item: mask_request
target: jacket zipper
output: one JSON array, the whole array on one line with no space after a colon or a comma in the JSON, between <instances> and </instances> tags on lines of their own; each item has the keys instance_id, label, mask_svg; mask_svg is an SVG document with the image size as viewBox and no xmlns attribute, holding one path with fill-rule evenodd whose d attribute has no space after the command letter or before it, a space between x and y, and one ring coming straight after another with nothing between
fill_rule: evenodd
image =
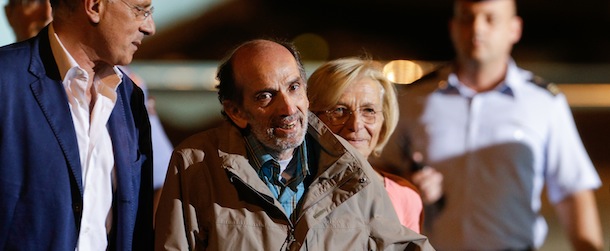
<instances>
[{"instance_id":1,"label":"jacket zipper","mask_svg":"<svg viewBox=\"0 0 610 251\"><path fill-rule=\"evenodd\" d=\"M235 179L242 183L242 184L259 196L262 200L275 207L275 205L272 200L268 200L265 196L251 186L245 182L238 176L234 173L229 171L227 171L230 175L229 179L231 183L233 183ZM284 213L283 215L285 216L288 223L288 227L287 236L283 245L282 246L286 245L286 250L289 250L290 245L297 239L294 236L294 225L289 218Z\"/></svg>"}]
</instances>

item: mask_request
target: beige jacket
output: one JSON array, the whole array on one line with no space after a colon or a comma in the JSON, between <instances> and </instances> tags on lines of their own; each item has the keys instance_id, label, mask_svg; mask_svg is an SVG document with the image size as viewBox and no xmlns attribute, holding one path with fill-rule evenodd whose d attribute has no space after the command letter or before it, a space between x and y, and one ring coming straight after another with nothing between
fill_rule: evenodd
<instances>
[{"instance_id":1,"label":"beige jacket","mask_svg":"<svg viewBox=\"0 0 610 251\"><path fill-rule=\"evenodd\" d=\"M315 178L302 198L303 207L295 224L291 223L280 205L248 161L243 137L237 129L227 122L219 127L194 135L177 147L172 157L156 218L156 250L402 250L420 247L424 250L433 250L427 238L401 226L383 186L366 160L357 153L348 143L333 134L310 112L308 134L306 139L311 173L315 173Z\"/></svg>"}]
</instances>

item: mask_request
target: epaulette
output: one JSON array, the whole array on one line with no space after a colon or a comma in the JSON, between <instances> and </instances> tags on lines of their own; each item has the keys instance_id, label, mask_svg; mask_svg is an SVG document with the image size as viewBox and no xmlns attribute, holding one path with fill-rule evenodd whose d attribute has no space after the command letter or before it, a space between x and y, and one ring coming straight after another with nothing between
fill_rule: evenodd
<instances>
[{"instance_id":1,"label":"epaulette","mask_svg":"<svg viewBox=\"0 0 610 251\"><path fill-rule=\"evenodd\" d=\"M407 90L421 92L426 93L430 93L436 90L440 86L440 82L445 81L439 69L435 69L435 70L428 73L423 76L417 80L416 80L410 84L402 86L402 89Z\"/></svg>"},{"instance_id":2,"label":"epaulette","mask_svg":"<svg viewBox=\"0 0 610 251\"><path fill-rule=\"evenodd\" d=\"M534 75L529 81L540 87L545 89L550 92L553 96L555 96L561 93L561 91L557 85L555 83L551 82L548 81L539 76Z\"/></svg>"},{"instance_id":3,"label":"epaulette","mask_svg":"<svg viewBox=\"0 0 610 251\"><path fill-rule=\"evenodd\" d=\"M428 72L425 74L420 78L414 81L411 85L418 85L429 83L438 83L439 78L440 79L445 80L445 78L444 78L451 69L450 66L452 65L449 63L442 63L437 65Z\"/></svg>"}]
</instances>

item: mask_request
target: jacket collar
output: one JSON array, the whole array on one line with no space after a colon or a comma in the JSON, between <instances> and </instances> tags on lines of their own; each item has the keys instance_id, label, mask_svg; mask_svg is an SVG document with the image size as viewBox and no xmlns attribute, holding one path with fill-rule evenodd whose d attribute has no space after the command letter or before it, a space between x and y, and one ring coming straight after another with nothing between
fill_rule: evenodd
<instances>
[{"instance_id":1,"label":"jacket collar","mask_svg":"<svg viewBox=\"0 0 610 251\"><path fill-rule=\"evenodd\" d=\"M331 193L338 183L352 175L363 176L367 176L361 172L361 162L367 162L363 157L359 157L347 151L345 146L350 144L344 141L343 142L327 127L319 120L315 114L309 112L308 116L307 151L311 176L310 180L304 181L310 183L314 178L315 180L307 190L311 190L305 194L303 208L313 204L326 194ZM248 161L244 140L244 138L238 129L233 125L225 121L221 127L226 131L226 140L219 141L219 155L222 159L222 167L261 194L270 198L274 198L266 185L259 177L257 173ZM281 205L276 201L275 205L281 209ZM315 192L311 191L313 189L317 190ZM364 182L363 185L369 184Z\"/></svg>"},{"instance_id":2,"label":"jacket collar","mask_svg":"<svg viewBox=\"0 0 610 251\"><path fill-rule=\"evenodd\" d=\"M82 187L82 180L81 167L78 149L78 145L67 100L67 96L63 87L57 65L53 56L48 35L48 25L30 42L32 54L31 54L29 70L38 79L30 85L33 94L45 117L56 137L72 173L79 188L81 196L83 192Z\"/></svg>"},{"instance_id":3,"label":"jacket collar","mask_svg":"<svg viewBox=\"0 0 610 251\"><path fill-rule=\"evenodd\" d=\"M49 39L49 26L46 26L31 42L31 53L29 71L38 79L31 84L32 92L57 139L82 196L83 192L82 179L82 173L77 140L74 130L70 109L67 101L67 97L56 62L55 62ZM133 149L128 146L137 145L137 135L120 125L127 125L134 129L133 121L129 121L125 116L130 113L130 100L126 100L131 96L127 92L128 86L133 84L123 74L122 78L124 83L117 90L117 102L108 122L109 132L113 140L113 148L121 153L115 153L115 167L130 166L129 156L133 156L133 153L122 152ZM128 168L124 172L131 172Z\"/></svg>"}]
</instances>

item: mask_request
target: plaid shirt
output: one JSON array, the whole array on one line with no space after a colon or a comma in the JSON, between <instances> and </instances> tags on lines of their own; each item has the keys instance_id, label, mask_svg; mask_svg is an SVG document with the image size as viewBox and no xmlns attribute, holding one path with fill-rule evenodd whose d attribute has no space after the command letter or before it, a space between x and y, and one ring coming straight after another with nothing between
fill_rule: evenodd
<instances>
[{"instance_id":1,"label":"plaid shirt","mask_svg":"<svg viewBox=\"0 0 610 251\"><path fill-rule=\"evenodd\" d=\"M306 146L305 142L298 147L295 152L292 159L285 170L281 174L280 178L280 167L279 162L271 156L260 142L251 134L245 137L246 146L250 163L257 172L259 176L265 183L273 194L283 207L288 217L294 222L297 214L293 214L297 209L298 204L306 189L303 183L304 178L309 174L307 161Z\"/></svg>"}]
</instances>

